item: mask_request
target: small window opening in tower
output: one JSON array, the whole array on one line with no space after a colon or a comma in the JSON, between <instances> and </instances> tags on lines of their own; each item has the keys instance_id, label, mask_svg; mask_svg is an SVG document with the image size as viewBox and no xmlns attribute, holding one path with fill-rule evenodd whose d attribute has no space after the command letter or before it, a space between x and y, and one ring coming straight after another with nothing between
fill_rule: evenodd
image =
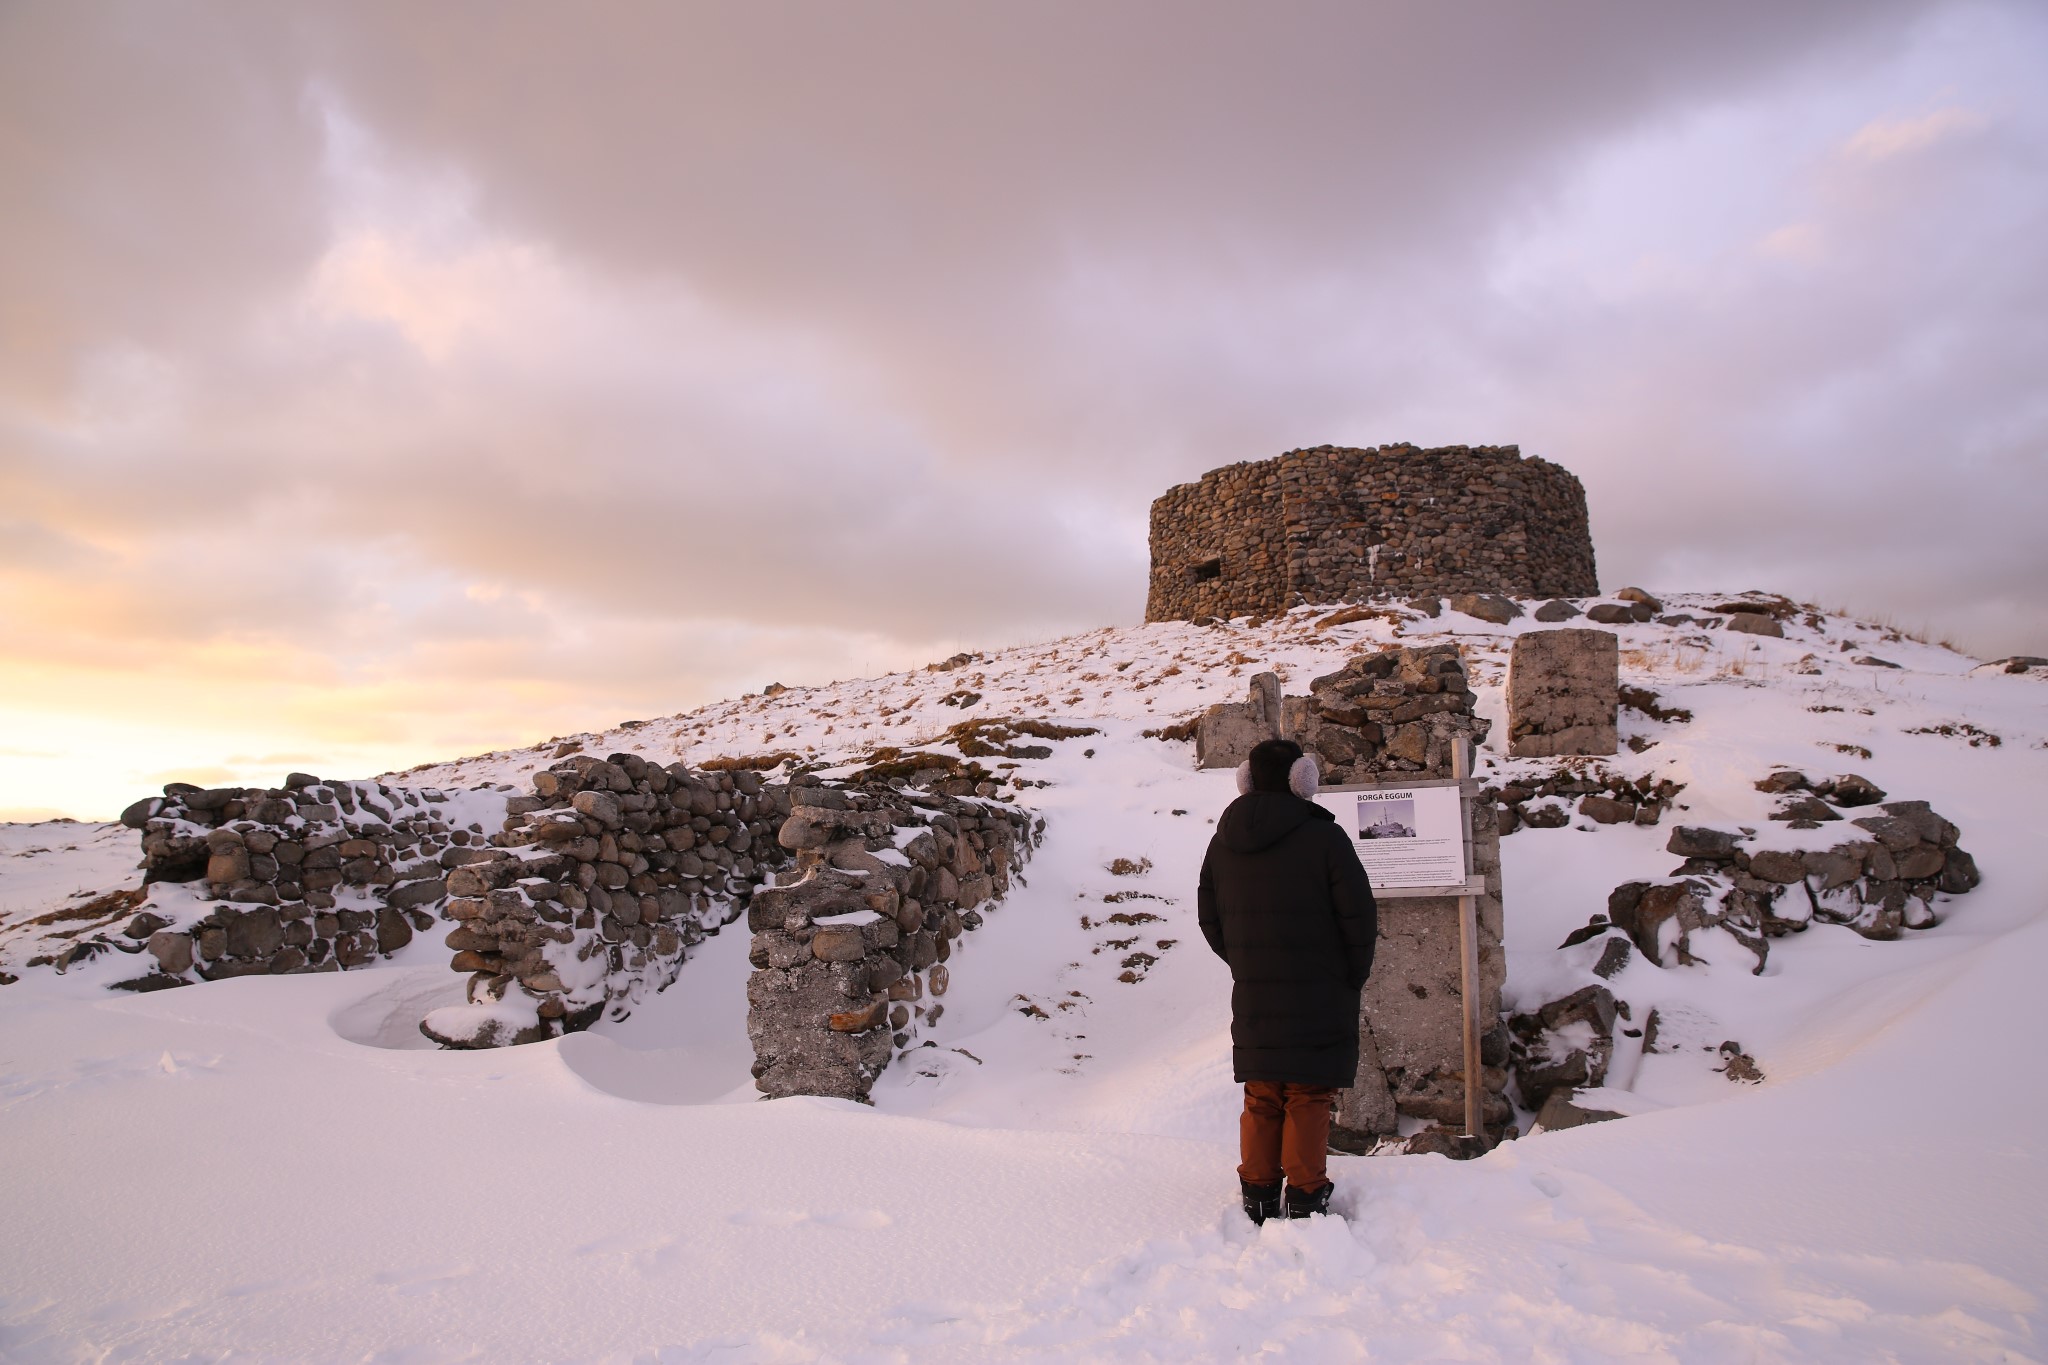
<instances>
[{"instance_id":1,"label":"small window opening in tower","mask_svg":"<svg viewBox=\"0 0 2048 1365\"><path fill-rule=\"evenodd\" d=\"M1190 578L1192 582L1205 582L1220 579L1222 570L1220 557L1194 563L1190 569Z\"/></svg>"}]
</instances>

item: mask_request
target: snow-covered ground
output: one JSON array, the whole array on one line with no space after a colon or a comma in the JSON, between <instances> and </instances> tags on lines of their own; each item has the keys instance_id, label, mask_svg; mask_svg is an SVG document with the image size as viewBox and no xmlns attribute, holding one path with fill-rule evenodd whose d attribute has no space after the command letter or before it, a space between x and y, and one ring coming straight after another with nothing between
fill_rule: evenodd
<instances>
[{"instance_id":1,"label":"snow-covered ground","mask_svg":"<svg viewBox=\"0 0 2048 1365\"><path fill-rule=\"evenodd\" d=\"M744 1031L745 940L733 930L704 944L669 991L629 1020L546 1044L479 1054L425 1049L417 1018L461 989L432 935L375 971L228 981L134 997L97 988L97 962L62 976L23 963L84 921L51 916L135 883L133 833L89 825L0 826L0 1015L0 1360L592 1360L2011 1361L2044 1359L2048 1189L2038 996L2048 957L2037 826L2048 785L2048 681L1970 672L1974 660L1839 618L1788 623L1786 640L1653 625L1622 627L1624 677L1695 715L1668 725L1628 712L1623 733L1654 742L1607 765L1687 784L1663 827L1523 829L1503 841L1511 1004L1532 1007L1590 979L1585 952L1556 948L1623 880L1668 874L1672 823L1752 827L1759 847L1830 839L1773 825L1754 782L1780 763L1819 777L1854 771L1957 822L1985 874L1979 890L1939 903L1940 925L1884 943L1826 924L1775 942L1763 976L1747 960L1665 971L1637 959L1613 985L1702 1046L1621 1059L1602 1099L1629 1119L1520 1139L1472 1163L1427 1156L1335 1158L1338 1218L1254 1230L1236 1211L1226 977L1194 929L1193 874L1231 776L1192 771L1190 745L1147 737L1278 667L1296 692L1364 646L1455 638L1467 646L1483 712L1499 717L1508 629L1462 617L1324 626L1304 611L1253 626L1153 625L994 650L961 666L732 700L579 742L671 760L782 751L839 762L888 744L928 747L960 719L1017 714L1099 727L1018 768L1048 832L1020 887L959 950L944 1020L878 1084L874 1105L753 1098ZM548 763L555 742L386 779L493 791ZM1716 1071L1720 1040L1739 1040L1767 1079L1738 1086Z\"/></svg>"}]
</instances>

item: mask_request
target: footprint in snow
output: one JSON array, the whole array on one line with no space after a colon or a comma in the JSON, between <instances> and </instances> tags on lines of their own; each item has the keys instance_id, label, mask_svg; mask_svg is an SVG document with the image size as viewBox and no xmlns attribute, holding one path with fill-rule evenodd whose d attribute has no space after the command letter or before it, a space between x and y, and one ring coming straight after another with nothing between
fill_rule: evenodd
<instances>
[{"instance_id":1,"label":"footprint in snow","mask_svg":"<svg viewBox=\"0 0 2048 1365\"><path fill-rule=\"evenodd\" d=\"M878 1230L889 1226L892 1220L879 1210L859 1210L832 1212L811 1215L810 1221L823 1226L847 1230Z\"/></svg>"},{"instance_id":2,"label":"footprint in snow","mask_svg":"<svg viewBox=\"0 0 2048 1365\"><path fill-rule=\"evenodd\" d=\"M889 1226L892 1220L879 1210L837 1211L812 1213L778 1210L749 1210L732 1214L728 1221L738 1226L783 1228L809 1224L843 1230L877 1230Z\"/></svg>"},{"instance_id":3,"label":"footprint in snow","mask_svg":"<svg viewBox=\"0 0 2048 1365\"><path fill-rule=\"evenodd\" d=\"M408 1297L432 1293L474 1275L474 1267L466 1263L444 1263L381 1272L374 1276L372 1282L390 1288L399 1295Z\"/></svg>"},{"instance_id":4,"label":"footprint in snow","mask_svg":"<svg viewBox=\"0 0 2048 1365\"><path fill-rule=\"evenodd\" d=\"M580 1257L616 1258L645 1274L653 1274L669 1270L684 1256L686 1250L677 1236L670 1234L618 1234L597 1239L576 1248L574 1253Z\"/></svg>"}]
</instances>

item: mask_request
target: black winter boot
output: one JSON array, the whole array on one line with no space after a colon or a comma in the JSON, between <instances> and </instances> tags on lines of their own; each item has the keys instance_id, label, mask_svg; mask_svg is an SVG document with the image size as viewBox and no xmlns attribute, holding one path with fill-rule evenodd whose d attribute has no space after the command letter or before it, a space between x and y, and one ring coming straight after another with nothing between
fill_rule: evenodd
<instances>
[{"instance_id":1,"label":"black winter boot","mask_svg":"<svg viewBox=\"0 0 2048 1365\"><path fill-rule=\"evenodd\" d=\"M1334 1182L1329 1182L1312 1191L1306 1191L1290 1185L1285 1189L1285 1218L1298 1219L1327 1214L1334 1189Z\"/></svg>"},{"instance_id":2,"label":"black winter boot","mask_svg":"<svg viewBox=\"0 0 2048 1365\"><path fill-rule=\"evenodd\" d=\"M1251 1184L1240 1180L1244 1212L1255 1226L1260 1225L1269 1218L1282 1217L1282 1185L1278 1183L1263 1186Z\"/></svg>"}]
</instances>

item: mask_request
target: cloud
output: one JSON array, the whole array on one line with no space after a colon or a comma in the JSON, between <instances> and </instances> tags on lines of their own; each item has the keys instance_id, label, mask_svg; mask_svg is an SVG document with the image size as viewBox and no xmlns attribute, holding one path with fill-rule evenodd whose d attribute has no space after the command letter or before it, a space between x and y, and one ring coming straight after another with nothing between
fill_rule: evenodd
<instances>
[{"instance_id":1,"label":"cloud","mask_svg":"<svg viewBox=\"0 0 2048 1365\"><path fill-rule=\"evenodd\" d=\"M441 756L684 707L729 691L921 662L960 647L1135 619L1144 598L1146 505L1171 482L1301 444L1518 440L1585 479L1605 576L1675 587L1748 583L1951 621L1984 650L2048 649L2048 610L2033 603L2048 421L2039 393L2048 109L2035 80L2044 21L2022 5L1758 2L1731 6L1149 6L783 9L611 5L569 24L552 5L362 5L226 11L155 5L0 10L0 118L40 134L0 144L0 631L0 675L43 707L183 727L192 754L328 753L325 766Z\"/></svg>"},{"instance_id":2,"label":"cloud","mask_svg":"<svg viewBox=\"0 0 2048 1365\"><path fill-rule=\"evenodd\" d=\"M1847 142L1845 150L1849 156L1866 161L1880 161L1925 150L1952 138L1984 129L1991 121L1984 112L1960 107L1945 107L1918 116L1876 119L1860 128Z\"/></svg>"}]
</instances>

